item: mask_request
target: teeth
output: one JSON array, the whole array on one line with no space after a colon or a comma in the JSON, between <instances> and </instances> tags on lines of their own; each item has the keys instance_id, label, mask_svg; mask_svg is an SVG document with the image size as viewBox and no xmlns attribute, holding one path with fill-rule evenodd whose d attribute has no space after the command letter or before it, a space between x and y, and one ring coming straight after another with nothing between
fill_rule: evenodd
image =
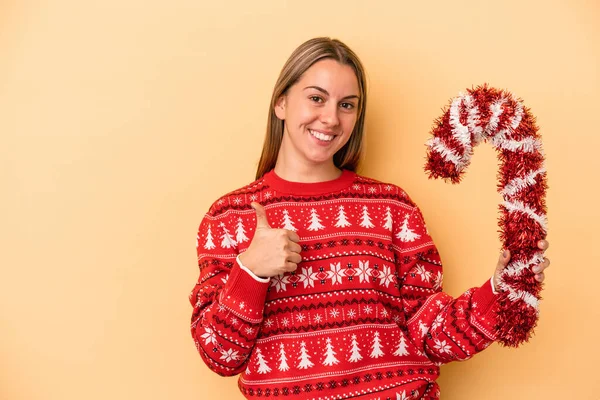
<instances>
[{"instance_id":1,"label":"teeth","mask_svg":"<svg viewBox=\"0 0 600 400\"><path fill-rule=\"evenodd\" d=\"M334 136L330 135L327 135L317 131L309 130L310 133L314 136L320 140L326 141L330 141L333 140Z\"/></svg>"}]
</instances>

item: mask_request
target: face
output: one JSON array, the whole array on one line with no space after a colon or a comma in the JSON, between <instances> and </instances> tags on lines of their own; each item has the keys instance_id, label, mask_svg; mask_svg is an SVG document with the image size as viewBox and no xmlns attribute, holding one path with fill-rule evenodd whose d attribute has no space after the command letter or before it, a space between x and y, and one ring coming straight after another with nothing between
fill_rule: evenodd
<instances>
[{"instance_id":1,"label":"face","mask_svg":"<svg viewBox=\"0 0 600 400\"><path fill-rule=\"evenodd\" d=\"M292 157L297 161L316 165L333 164L333 155L347 143L352 133L358 116L359 90L357 78L352 67L340 63L331 59L326 59L313 64L301 77L278 101L275 108L275 112L278 118L284 121L284 134L279 157Z\"/></svg>"}]
</instances>

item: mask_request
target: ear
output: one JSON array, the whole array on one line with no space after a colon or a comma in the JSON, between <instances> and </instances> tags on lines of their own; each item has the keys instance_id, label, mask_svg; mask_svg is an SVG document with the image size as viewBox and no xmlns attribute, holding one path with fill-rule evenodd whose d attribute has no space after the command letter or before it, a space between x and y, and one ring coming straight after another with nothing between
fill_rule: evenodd
<instances>
[{"instance_id":1,"label":"ear","mask_svg":"<svg viewBox=\"0 0 600 400\"><path fill-rule=\"evenodd\" d=\"M285 95L281 95L277 101L274 108L275 113L278 119L282 120L283 122L285 119L285 115L286 99Z\"/></svg>"}]
</instances>

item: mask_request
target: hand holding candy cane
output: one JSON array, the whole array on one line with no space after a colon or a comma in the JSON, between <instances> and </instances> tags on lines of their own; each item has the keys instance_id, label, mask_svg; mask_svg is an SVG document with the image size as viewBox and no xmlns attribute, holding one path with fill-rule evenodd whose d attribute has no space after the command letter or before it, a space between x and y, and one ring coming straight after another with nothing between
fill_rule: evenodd
<instances>
[{"instance_id":1,"label":"hand holding candy cane","mask_svg":"<svg viewBox=\"0 0 600 400\"><path fill-rule=\"evenodd\" d=\"M498 288L501 283L501 279L502 271L509 265L510 259L510 250L503 250L499 257L499 258L493 277L494 286ZM535 274L535 278L538 282L542 283L545 278L544 270L549 267L550 263L550 259L544 258L544 262L533 267L532 270ZM538 243L538 248L544 251L548 249L549 245L548 241L544 240L540 240Z\"/></svg>"}]
</instances>

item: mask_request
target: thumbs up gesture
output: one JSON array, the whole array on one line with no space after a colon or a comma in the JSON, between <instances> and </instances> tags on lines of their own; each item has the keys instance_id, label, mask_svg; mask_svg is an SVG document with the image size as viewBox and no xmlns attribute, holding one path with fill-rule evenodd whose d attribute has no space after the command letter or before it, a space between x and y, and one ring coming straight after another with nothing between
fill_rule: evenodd
<instances>
[{"instance_id":1,"label":"thumbs up gesture","mask_svg":"<svg viewBox=\"0 0 600 400\"><path fill-rule=\"evenodd\" d=\"M240 260L244 266L252 271L255 275L265 278L275 276L296 270L297 264L301 262L299 236L294 232L290 230L272 228L269 224L265 209L259 203L253 202L251 205L256 213L257 222L255 234L247 250L239 256Z\"/></svg>"}]
</instances>

